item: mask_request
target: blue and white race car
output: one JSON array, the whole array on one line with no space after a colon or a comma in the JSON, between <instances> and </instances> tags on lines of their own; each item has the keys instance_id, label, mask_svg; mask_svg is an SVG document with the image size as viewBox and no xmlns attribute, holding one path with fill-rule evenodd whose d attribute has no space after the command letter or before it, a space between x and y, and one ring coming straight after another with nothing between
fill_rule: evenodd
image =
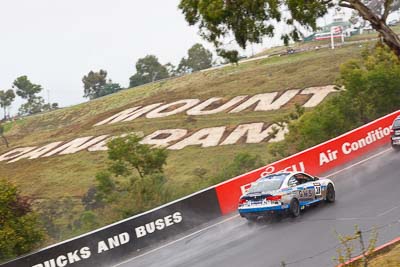
<instances>
[{"instance_id":1,"label":"blue and white race car","mask_svg":"<svg viewBox=\"0 0 400 267\"><path fill-rule=\"evenodd\" d=\"M300 216L300 210L308 206L322 201L331 202L335 202L335 188L334 184L330 179L324 178L318 178L302 172L279 172L261 178L254 182L245 194L240 197L238 211L241 216L251 221L256 221L258 217L276 213L288 213L295 217Z\"/></svg>"}]
</instances>

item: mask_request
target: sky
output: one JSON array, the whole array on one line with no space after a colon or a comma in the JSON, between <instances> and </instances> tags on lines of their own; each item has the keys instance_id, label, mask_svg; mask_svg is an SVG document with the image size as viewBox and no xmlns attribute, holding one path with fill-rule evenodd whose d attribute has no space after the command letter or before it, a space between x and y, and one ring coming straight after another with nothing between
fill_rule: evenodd
<instances>
[{"instance_id":1,"label":"sky","mask_svg":"<svg viewBox=\"0 0 400 267\"><path fill-rule=\"evenodd\" d=\"M169 62L177 65L182 57L186 56L187 51L194 43L201 43L209 49L214 50L212 46L200 38L197 27L190 27L177 7L180 0L20 0L1 0L0 11L0 90L10 89L15 78L25 74L34 83L42 85L44 89L41 94L47 102L49 96L51 102L57 102L63 107L87 101L83 96L82 77L90 71L106 70L109 78L125 87L129 85L129 77L135 73L135 64L138 59L150 54L156 55L162 64ZM277 39L267 44L249 47L247 54L258 52L264 47L280 43ZM19 105L25 101L18 98L11 109L14 115Z\"/></svg>"},{"instance_id":2,"label":"sky","mask_svg":"<svg viewBox=\"0 0 400 267\"><path fill-rule=\"evenodd\" d=\"M42 85L44 89L41 95L47 100L49 92L51 102L59 102L62 107L86 101L83 97L83 88L81 78L91 70L105 69L112 80L124 86L128 85L129 78L135 71L135 64L138 59L148 54L156 54L162 63L172 62L177 63L194 43L203 41L198 35L196 27L189 27L177 7L179 0L34 0L2 0L0 10L0 31L1 45L0 54L0 90L9 89L16 77L26 74L31 81ZM19 105L20 101L13 106Z\"/></svg>"}]
</instances>

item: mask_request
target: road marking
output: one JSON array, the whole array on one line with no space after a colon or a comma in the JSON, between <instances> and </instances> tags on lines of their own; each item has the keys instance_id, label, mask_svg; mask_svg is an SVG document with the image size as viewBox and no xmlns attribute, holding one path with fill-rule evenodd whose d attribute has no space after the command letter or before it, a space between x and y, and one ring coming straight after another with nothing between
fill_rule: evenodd
<instances>
[{"instance_id":1,"label":"road marking","mask_svg":"<svg viewBox=\"0 0 400 267\"><path fill-rule=\"evenodd\" d=\"M114 267L121 266L119 265L125 264L134 260L142 257L157 251L169 246L186 239L214 227L239 217L238 213L235 215L230 217L226 219L204 228L190 234L182 237L176 240L170 242L161 246L148 251L144 253L112 266ZM365 162L380 156L387 152L392 150L393 149L389 148L385 150L384 150L365 159L355 163L347 167L337 171L327 176L332 176L340 173L350 169L361 164L365 163ZM341 218L347 220L352 219L354 218ZM388 211L385 212L389 212L395 208L392 209Z\"/></svg>"},{"instance_id":2,"label":"road marking","mask_svg":"<svg viewBox=\"0 0 400 267\"><path fill-rule=\"evenodd\" d=\"M398 206L396 206L392 208L384 212L383 212L377 216L379 217L383 216L400 207Z\"/></svg>"},{"instance_id":3,"label":"road marking","mask_svg":"<svg viewBox=\"0 0 400 267\"><path fill-rule=\"evenodd\" d=\"M153 249L142 254L129 259L123 262L113 265L114 267L119 266L123 264L127 263L134 260L152 253L157 251L161 249L174 244L178 242L188 238L205 231L211 228L219 225L239 217L239 215L237 214L235 215L230 217L224 220L214 224L206 227L190 234L182 237L176 240L170 242L159 247Z\"/></svg>"},{"instance_id":4,"label":"road marking","mask_svg":"<svg viewBox=\"0 0 400 267\"><path fill-rule=\"evenodd\" d=\"M365 219L363 218L335 218L331 220L338 221L345 221L358 220Z\"/></svg>"}]
</instances>

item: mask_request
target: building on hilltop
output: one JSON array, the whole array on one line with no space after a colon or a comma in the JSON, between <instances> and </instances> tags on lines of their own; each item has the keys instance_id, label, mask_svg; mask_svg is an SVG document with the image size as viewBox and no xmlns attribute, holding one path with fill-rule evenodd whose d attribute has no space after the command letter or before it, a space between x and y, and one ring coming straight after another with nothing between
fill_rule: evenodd
<instances>
[{"instance_id":1,"label":"building on hilltop","mask_svg":"<svg viewBox=\"0 0 400 267\"><path fill-rule=\"evenodd\" d=\"M350 21L345 21L344 17L344 13L340 10L336 10L332 23L324 25L316 32L308 36L303 39L304 42L323 40L331 38L331 32L333 32L333 38L342 38L342 34L345 37L349 37L356 34L360 33L359 29L355 29Z\"/></svg>"}]
</instances>

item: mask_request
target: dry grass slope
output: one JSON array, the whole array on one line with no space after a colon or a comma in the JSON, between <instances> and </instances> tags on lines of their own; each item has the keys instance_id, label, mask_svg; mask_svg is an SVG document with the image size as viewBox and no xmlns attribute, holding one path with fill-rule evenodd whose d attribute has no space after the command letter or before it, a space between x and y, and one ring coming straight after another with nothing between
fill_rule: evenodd
<instances>
[{"instance_id":1,"label":"dry grass slope","mask_svg":"<svg viewBox=\"0 0 400 267\"><path fill-rule=\"evenodd\" d=\"M247 112L235 114L221 113L209 116L200 116L188 122L186 115L180 114L169 117L151 120L142 118L129 122L97 127L91 127L97 122L123 109L137 105L154 103L158 101L169 102L180 99L194 97L204 99L214 96L221 96L227 99L242 94L254 94L264 92L281 91L294 88L303 88L333 83L337 77L340 64L350 58L358 55L361 49L355 45L333 51L324 50L262 60L243 64L209 72L195 74L127 90L86 103L44 114L28 117L7 126L7 134L13 147L39 145L55 141L66 140L88 135L117 134L138 130L148 134L158 129L171 128L187 128L194 130L206 127L225 125L235 126L240 123L259 121L270 122L288 112L291 107L285 107L284 111L266 112ZM36 160L25 160L12 164L0 163L0 173L22 186L22 191L36 197L80 196L92 183L94 174L105 165L106 153L97 153L81 152L75 155L61 156ZM193 178L191 171L198 165L210 170L209 176L217 171L238 152L245 151L262 154L264 160L268 160L268 154L265 150L266 144L257 145L240 145L203 149L194 147L170 153L167 171L172 182L188 182ZM0 152L6 151L6 147L0 146ZM196 161L191 160L195 155Z\"/></svg>"},{"instance_id":2,"label":"dry grass slope","mask_svg":"<svg viewBox=\"0 0 400 267\"><path fill-rule=\"evenodd\" d=\"M245 112L234 114L223 113L207 116L198 116L191 120L183 114L151 120L142 118L129 122L93 127L94 124L121 110L138 105L154 103L158 101L168 102L186 98L206 99L210 97L219 96L227 99L244 94L252 95L261 93L332 84L338 77L339 65L350 58L359 57L362 50L357 44L335 50L325 49L317 51L272 58L241 64L207 72L203 72L122 91L118 93L78 105L44 114L28 117L7 125L7 135L12 147L39 145L56 141L67 140L88 135L117 134L140 130L147 134L159 129L174 128L183 128L193 130L215 126L224 126L233 127L239 124L249 122L271 122L291 111L292 106L286 106L283 110L272 112ZM0 162L0 175L15 182L20 188L23 194L27 194L37 199L55 199L67 196L73 197L80 206L80 198L94 183L95 173L104 168L108 155L104 152L92 153L85 151L76 154L33 160L23 160L10 164ZM193 173L194 169L199 167L207 169L206 177L211 177L222 171L238 152L246 152L260 155L263 161L268 162L272 159L267 150L267 142L258 144L242 144L207 148L191 147L178 151L170 151L166 171L169 186L176 197L200 189L202 180ZM0 154L8 150L1 144ZM297 101L304 103L307 99L298 98ZM185 187L185 191L174 189Z\"/></svg>"}]
</instances>

